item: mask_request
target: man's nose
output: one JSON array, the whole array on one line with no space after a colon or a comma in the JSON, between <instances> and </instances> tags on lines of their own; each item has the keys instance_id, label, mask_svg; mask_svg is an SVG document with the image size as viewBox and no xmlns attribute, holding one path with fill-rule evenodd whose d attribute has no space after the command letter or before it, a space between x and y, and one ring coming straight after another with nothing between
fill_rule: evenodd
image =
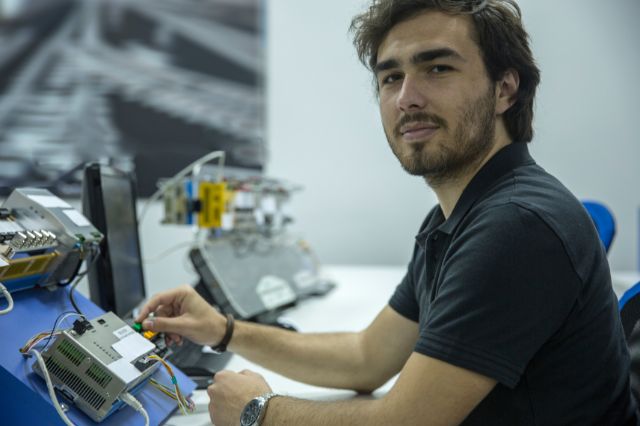
<instances>
[{"instance_id":1,"label":"man's nose","mask_svg":"<svg viewBox=\"0 0 640 426\"><path fill-rule=\"evenodd\" d=\"M405 112L420 110L426 106L427 100L424 90L416 79L412 77L406 76L404 77L401 88L397 98L397 107L401 110Z\"/></svg>"}]
</instances>

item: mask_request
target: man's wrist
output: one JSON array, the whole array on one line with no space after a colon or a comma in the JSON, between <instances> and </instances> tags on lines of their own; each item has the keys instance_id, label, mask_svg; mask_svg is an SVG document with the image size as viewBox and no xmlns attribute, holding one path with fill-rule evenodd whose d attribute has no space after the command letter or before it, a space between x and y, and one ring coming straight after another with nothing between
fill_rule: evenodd
<instances>
[{"instance_id":1,"label":"man's wrist","mask_svg":"<svg viewBox=\"0 0 640 426\"><path fill-rule=\"evenodd\" d=\"M226 317L225 331L221 340L217 344L211 345L211 349L218 353L222 353L226 351L229 344L233 335L235 325L235 321L233 315L229 313Z\"/></svg>"},{"instance_id":2,"label":"man's wrist","mask_svg":"<svg viewBox=\"0 0 640 426\"><path fill-rule=\"evenodd\" d=\"M241 413L240 420L240 426L262 426L266 425L266 415L271 400L276 397L280 397L281 395L274 393L270 391L255 398L248 402Z\"/></svg>"}]
</instances>

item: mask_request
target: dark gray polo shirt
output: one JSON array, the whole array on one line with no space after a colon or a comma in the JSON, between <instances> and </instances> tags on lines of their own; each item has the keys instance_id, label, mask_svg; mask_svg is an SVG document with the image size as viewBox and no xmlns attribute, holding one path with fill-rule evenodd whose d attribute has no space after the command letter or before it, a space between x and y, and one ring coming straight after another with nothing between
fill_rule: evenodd
<instances>
[{"instance_id":1,"label":"dark gray polo shirt","mask_svg":"<svg viewBox=\"0 0 640 426\"><path fill-rule=\"evenodd\" d=\"M420 332L414 351L495 379L499 383L464 422L469 425L581 425L602 425L635 424L635 402L631 397L629 381L629 356L611 283L606 254L591 220L579 201L558 181L538 166L530 156L526 144L514 143L501 150L471 180L447 221L438 205L430 212L417 235L415 249L406 275L389 302L393 310L418 323Z\"/></svg>"}]
</instances>

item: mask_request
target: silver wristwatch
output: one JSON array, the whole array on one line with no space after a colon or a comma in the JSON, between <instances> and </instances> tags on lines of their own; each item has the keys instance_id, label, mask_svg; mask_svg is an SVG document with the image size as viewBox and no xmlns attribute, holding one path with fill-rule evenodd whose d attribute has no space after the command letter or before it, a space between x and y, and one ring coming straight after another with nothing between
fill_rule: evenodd
<instances>
[{"instance_id":1,"label":"silver wristwatch","mask_svg":"<svg viewBox=\"0 0 640 426\"><path fill-rule=\"evenodd\" d=\"M270 392L253 399L247 403L242 412L240 418L240 426L259 426L264 418L269 400L274 397L280 395Z\"/></svg>"}]
</instances>

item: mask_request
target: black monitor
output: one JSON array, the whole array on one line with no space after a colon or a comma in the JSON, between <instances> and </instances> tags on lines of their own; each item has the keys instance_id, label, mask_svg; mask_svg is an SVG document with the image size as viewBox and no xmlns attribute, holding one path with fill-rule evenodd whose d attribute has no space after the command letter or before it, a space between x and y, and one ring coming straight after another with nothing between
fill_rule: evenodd
<instances>
[{"instance_id":1,"label":"black monitor","mask_svg":"<svg viewBox=\"0 0 640 426\"><path fill-rule=\"evenodd\" d=\"M112 311L121 318L131 318L132 312L146 297L136 214L135 180L133 175L102 164L92 163L85 166L82 201L84 214L105 237L101 245L101 253L89 272L89 290L91 300L106 311Z\"/></svg>"}]
</instances>

